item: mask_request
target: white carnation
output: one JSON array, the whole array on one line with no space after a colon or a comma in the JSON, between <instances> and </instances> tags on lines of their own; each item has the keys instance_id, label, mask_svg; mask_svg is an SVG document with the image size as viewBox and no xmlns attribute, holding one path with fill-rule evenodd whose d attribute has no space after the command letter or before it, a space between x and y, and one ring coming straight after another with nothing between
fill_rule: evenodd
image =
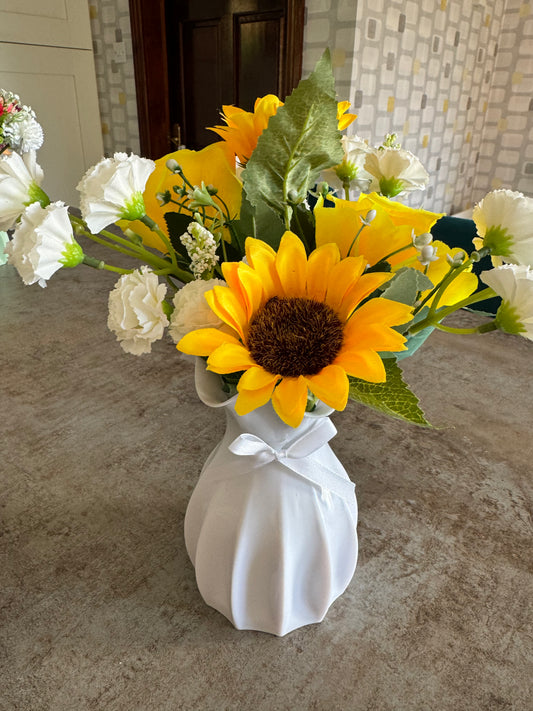
<instances>
[{"instance_id":1,"label":"white carnation","mask_svg":"<svg viewBox=\"0 0 533 711\"><path fill-rule=\"evenodd\" d=\"M194 330L204 328L220 328L223 324L216 314L211 310L205 298L205 293L217 285L226 286L225 281L218 279L194 280L184 285L176 294L173 301L174 309L170 321L169 332L174 342L178 343L183 336Z\"/></svg>"},{"instance_id":2,"label":"white carnation","mask_svg":"<svg viewBox=\"0 0 533 711\"><path fill-rule=\"evenodd\" d=\"M340 167L348 166L353 171L354 177L351 182L361 190L367 189L372 177L364 168L366 157L371 150L366 141L358 136L343 136L341 140L344 151L344 159L342 164L331 169L322 172L321 178L327 182L334 190L339 191L343 190L343 184L336 171Z\"/></svg>"},{"instance_id":3,"label":"white carnation","mask_svg":"<svg viewBox=\"0 0 533 711\"><path fill-rule=\"evenodd\" d=\"M417 190L424 190L430 177L418 158L405 149L380 146L370 151L365 158L364 168L372 178L369 190L375 192L380 192L390 197L405 192L409 192Z\"/></svg>"},{"instance_id":4,"label":"white carnation","mask_svg":"<svg viewBox=\"0 0 533 711\"><path fill-rule=\"evenodd\" d=\"M108 328L115 333L120 344L125 352L138 355L151 352L151 343L162 338L165 328L169 323L163 309L163 303L166 292L166 286L159 283L157 275L152 272L149 267L144 266L140 269L121 276L109 296Z\"/></svg>"},{"instance_id":5,"label":"white carnation","mask_svg":"<svg viewBox=\"0 0 533 711\"><path fill-rule=\"evenodd\" d=\"M9 230L13 228L17 220L24 210L25 206L46 196L39 187L43 178L43 171L37 163L35 151L28 151L22 158L17 152L5 153L0 156L0 230Z\"/></svg>"},{"instance_id":6,"label":"white carnation","mask_svg":"<svg viewBox=\"0 0 533 711\"><path fill-rule=\"evenodd\" d=\"M133 220L142 218L145 214L143 194L148 178L155 168L155 163L151 160L131 154L115 153L113 158L105 158L88 170L76 188L81 193L81 209L82 215L92 233L97 234L104 228L120 219Z\"/></svg>"},{"instance_id":7,"label":"white carnation","mask_svg":"<svg viewBox=\"0 0 533 711\"><path fill-rule=\"evenodd\" d=\"M473 217L479 237L474 239L475 248L490 247L492 257L501 257L504 261L527 265L533 265L533 198L525 196L520 192L503 189L489 192L474 208Z\"/></svg>"},{"instance_id":8,"label":"white carnation","mask_svg":"<svg viewBox=\"0 0 533 711\"><path fill-rule=\"evenodd\" d=\"M16 152L25 153L31 150L36 151L42 146L44 138L42 127L31 113L21 112L16 119L7 125L5 129L4 135L8 142L10 147Z\"/></svg>"},{"instance_id":9,"label":"white carnation","mask_svg":"<svg viewBox=\"0 0 533 711\"><path fill-rule=\"evenodd\" d=\"M533 341L533 272L529 266L523 265L507 264L481 274L482 281L492 288L502 300L496 315L496 324L502 330L509 333L517 333Z\"/></svg>"},{"instance_id":10,"label":"white carnation","mask_svg":"<svg viewBox=\"0 0 533 711\"><path fill-rule=\"evenodd\" d=\"M74 238L67 207L61 202L52 203L45 208L36 202L28 206L14 232L13 239L5 246L5 251L8 256L8 262L15 267L26 285L37 283L42 287L46 287L46 281L63 266L74 267L84 259L83 251Z\"/></svg>"}]
</instances>

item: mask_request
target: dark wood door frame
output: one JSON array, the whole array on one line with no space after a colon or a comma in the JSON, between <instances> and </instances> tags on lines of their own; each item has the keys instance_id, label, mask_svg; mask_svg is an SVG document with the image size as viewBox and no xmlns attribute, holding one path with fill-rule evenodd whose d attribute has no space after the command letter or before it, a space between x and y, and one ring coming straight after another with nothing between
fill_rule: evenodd
<instances>
[{"instance_id":1,"label":"dark wood door frame","mask_svg":"<svg viewBox=\"0 0 533 711\"><path fill-rule=\"evenodd\" d=\"M129 0L139 127L141 152L145 156L155 159L170 152L169 132L170 118L165 13L165 0ZM283 74L283 84L280 98L284 98L297 84L301 77L305 4L305 0L286 0L286 39L284 63L286 68Z\"/></svg>"}]
</instances>

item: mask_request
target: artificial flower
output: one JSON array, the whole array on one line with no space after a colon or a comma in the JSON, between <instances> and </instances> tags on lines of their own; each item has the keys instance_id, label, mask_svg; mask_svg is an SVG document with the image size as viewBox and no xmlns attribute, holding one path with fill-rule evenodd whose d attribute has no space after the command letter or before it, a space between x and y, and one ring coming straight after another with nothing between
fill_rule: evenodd
<instances>
[{"instance_id":1,"label":"artificial flower","mask_svg":"<svg viewBox=\"0 0 533 711\"><path fill-rule=\"evenodd\" d=\"M449 260L453 260L465 252L460 248L451 248L443 242L436 240L429 246L433 248L431 260L425 265L418 257L408 265L426 274L426 275L434 285L439 284L444 277L448 274L450 265ZM458 303L472 294L478 288L478 279L471 266L458 274L440 294L438 304L439 308L452 305ZM421 292L420 299L425 299L429 294L431 289ZM425 304L430 307L433 303L434 297L430 297Z\"/></svg>"},{"instance_id":2,"label":"artificial flower","mask_svg":"<svg viewBox=\"0 0 533 711\"><path fill-rule=\"evenodd\" d=\"M412 235L426 234L442 215L419 209L414 209L373 193L368 195L361 195L356 202L333 198L334 207L324 207L320 201L314 209L316 228L316 243L317 247L334 241L338 246L342 257L363 255L369 265L373 266L386 258L393 267L403 265L408 260L416 259L417 251L412 242ZM375 210L376 214L370 224L363 225L363 221L370 210Z\"/></svg>"},{"instance_id":3,"label":"artificial flower","mask_svg":"<svg viewBox=\"0 0 533 711\"><path fill-rule=\"evenodd\" d=\"M16 115L16 119L12 121L5 127L4 134L4 142L8 144L11 149L17 152L24 153L31 151L36 151L42 146L44 138L43 130L41 126L37 121L34 115L24 112Z\"/></svg>"},{"instance_id":4,"label":"artificial flower","mask_svg":"<svg viewBox=\"0 0 533 711\"><path fill-rule=\"evenodd\" d=\"M226 286L225 282L220 279L214 279L204 280L200 279L189 282L176 292L173 300L174 310L171 315L170 320L169 333L176 344L188 333L195 330L205 328L219 328L223 326L223 322L209 306L205 298L205 293L215 286Z\"/></svg>"},{"instance_id":5,"label":"artificial flower","mask_svg":"<svg viewBox=\"0 0 533 711\"><path fill-rule=\"evenodd\" d=\"M30 151L21 156L17 152L3 153L0 157L0 230L10 230L15 226L16 222L26 206L38 200L44 206L49 202L47 197L40 187L43 177L43 171L36 161L35 151Z\"/></svg>"},{"instance_id":6,"label":"artificial flower","mask_svg":"<svg viewBox=\"0 0 533 711\"><path fill-rule=\"evenodd\" d=\"M219 135L228 145L241 164L245 164L251 156L257 144L258 138L266 128L269 120L283 104L275 95L270 94L256 99L253 112L249 112L237 107L229 105L223 105L221 115L227 126L216 126L209 129Z\"/></svg>"},{"instance_id":7,"label":"artificial flower","mask_svg":"<svg viewBox=\"0 0 533 711\"><path fill-rule=\"evenodd\" d=\"M195 279L211 278L213 271L220 258L216 254L216 242L212 233L197 222L193 221L188 225L187 230L179 239L185 247L191 260L190 267Z\"/></svg>"},{"instance_id":8,"label":"artificial flower","mask_svg":"<svg viewBox=\"0 0 533 711\"><path fill-rule=\"evenodd\" d=\"M253 112L248 112L238 107L225 105L222 109L222 117L227 126L216 126L209 129L215 132L227 143L242 165L248 161L256 147L259 137L267 127L269 120L283 104L275 95L270 94L256 99ZM339 130L343 130L355 120L357 115L346 113L350 105L349 101L338 102L337 115Z\"/></svg>"},{"instance_id":9,"label":"artificial flower","mask_svg":"<svg viewBox=\"0 0 533 711\"><path fill-rule=\"evenodd\" d=\"M482 281L494 290L501 298L502 302L497 311L495 320L496 326L506 333L519 334L530 340L533 340L533 270L527 265L507 264L481 274Z\"/></svg>"},{"instance_id":10,"label":"artificial flower","mask_svg":"<svg viewBox=\"0 0 533 711\"><path fill-rule=\"evenodd\" d=\"M503 189L490 192L474 207L473 217L479 237L473 240L475 246L478 250L484 247L490 248L493 259L498 257L507 262L528 265L533 265L533 198L525 196L520 192ZM495 262L501 264L501 259Z\"/></svg>"},{"instance_id":11,"label":"artificial flower","mask_svg":"<svg viewBox=\"0 0 533 711\"><path fill-rule=\"evenodd\" d=\"M337 113L338 127L340 131L344 130L357 118L356 114L347 113L348 110L351 104L349 101L338 102L337 109Z\"/></svg>"},{"instance_id":12,"label":"artificial flower","mask_svg":"<svg viewBox=\"0 0 533 711\"><path fill-rule=\"evenodd\" d=\"M185 149L167 155L155 161L155 169L148 179L144 194L146 209L151 218L156 221L165 234L169 233L165 218L165 213L179 212L179 207L173 203L161 203L156 196L169 192L176 201L181 200L174 189L187 188L181 176L167 167L168 161L174 161L182 170L188 181L194 186L200 186L202 182L207 185L212 184L217 186L217 195L227 206L232 218L238 217L242 198L242 185L236 176L234 170L234 157L229 147L223 142L216 142L199 151ZM141 236L145 244L155 248L164 253L168 251L167 246L158 235L140 222L136 221L129 224L122 222L118 223L123 229L129 228ZM215 217L217 210L212 207L205 207L207 221ZM224 227L222 231L225 239L229 240L229 231Z\"/></svg>"},{"instance_id":13,"label":"artificial flower","mask_svg":"<svg viewBox=\"0 0 533 711\"><path fill-rule=\"evenodd\" d=\"M246 262L225 262L222 267L228 287L216 286L205 295L210 307L232 332L209 328L191 332L178 343L178 349L192 355L207 356L207 369L220 374L243 372L237 386L236 412L242 416L270 401L279 417L294 428L301 423L306 407L308 391L334 409L343 410L347 402L349 385L348 375L372 382L384 382L387 376L378 351L404 351L405 337L391 328L411 320L411 307L383 298L366 298L391 277L388 273L363 274L367 261L362 257L341 258L338 247L331 243L314 250L307 259L303 243L292 232L285 232L277 252L258 239L248 238L246 242Z\"/></svg>"},{"instance_id":14,"label":"artificial flower","mask_svg":"<svg viewBox=\"0 0 533 711\"><path fill-rule=\"evenodd\" d=\"M42 128L35 118L35 114L31 107L22 104L18 95L0 88L0 148L7 147L16 152L25 153L31 150L38 150L43 142L43 133Z\"/></svg>"},{"instance_id":15,"label":"artificial flower","mask_svg":"<svg viewBox=\"0 0 533 711\"><path fill-rule=\"evenodd\" d=\"M400 194L417 190L424 190L429 180L429 176L419 159L410 152L404 149L381 146L371 150L365 158L364 169L372 178L369 190L375 192L379 192L387 197L393 197Z\"/></svg>"},{"instance_id":16,"label":"artificial flower","mask_svg":"<svg viewBox=\"0 0 533 711\"><path fill-rule=\"evenodd\" d=\"M120 344L124 351L131 354L138 355L150 352L152 343L162 338L165 328L169 323L163 304L166 292L166 286L159 283L158 277L148 267L144 266L138 270L122 275L109 296L108 305L109 309L108 322L108 328L115 333Z\"/></svg>"},{"instance_id":17,"label":"artificial flower","mask_svg":"<svg viewBox=\"0 0 533 711\"><path fill-rule=\"evenodd\" d=\"M84 255L80 246L75 240L67 209L63 202L50 203L45 209L37 201L28 206L22 215L21 219L14 232L13 238L5 247L9 263L15 266L25 284L30 285L37 282L41 287L45 287L48 279L63 266L74 267L83 261Z\"/></svg>"},{"instance_id":18,"label":"artificial flower","mask_svg":"<svg viewBox=\"0 0 533 711\"><path fill-rule=\"evenodd\" d=\"M351 183L355 180L357 185L361 188L367 187L370 183L372 176L365 171L364 166L367 154L371 150L366 142L361 138L357 136L343 136L341 140L344 152L344 159L340 164L323 172L322 177L334 190L338 191L343 189L345 183Z\"/></svg>"},{"instance_id":19,"label":"artificial flower","mask_svg":"<svg viewBox=\"0 0 533 711\"><path fill-rule=\"evenodd\" d=\"M125 153L115 153L113 158L105 158L87 171L77 187L81 195L81 213L92 234L96 234L109 225L119 220L132 220L141 219L146 213L143 194L148 178L155 168L155 163L151 160L134 155L129 156Z\"/></svg>"}]
</instances>

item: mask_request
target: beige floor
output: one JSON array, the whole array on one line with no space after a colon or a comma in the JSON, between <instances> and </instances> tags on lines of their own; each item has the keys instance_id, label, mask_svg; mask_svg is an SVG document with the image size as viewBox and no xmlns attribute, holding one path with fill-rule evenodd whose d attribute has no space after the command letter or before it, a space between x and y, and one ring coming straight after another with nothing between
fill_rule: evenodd
<instances>
[{"instance_id":1,"label":"beige floor","mask_svg":"<svg viewBox=\"0 0 533 711\"><path fill-rule=\"evenodd\" d=\"M500 334L466 338L436 333L424 349L405 363L406 377L423 401L428 415L440 428L430 431L409 426L354 405L334 417L339 433L332 445L356 482L360 513L360 561L352 583L321 624L301 629L281 639L261 633L239 632L200 599L184 547L182 528L185 509L203 461L223 431L220 416L201 405L194 392L191 364L181 360L170 342L158 343L151 357L125 356L106 327L106 296L116 277L82 268L57 274L46 289L24 287L11 267L0 267L0 450L0 711L158 711L189 710L524 711L532 709L531 515L533 343ZM480 316L463 313L461 323L477 322Z\"/></svg>"}]
</instances>

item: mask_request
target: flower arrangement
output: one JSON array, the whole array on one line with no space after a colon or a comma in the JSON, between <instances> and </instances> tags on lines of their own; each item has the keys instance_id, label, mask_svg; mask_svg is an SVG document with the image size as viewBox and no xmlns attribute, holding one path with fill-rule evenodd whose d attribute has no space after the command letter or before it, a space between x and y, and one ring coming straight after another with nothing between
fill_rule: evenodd
<instances>
[{"instance_id":1,"label":"flower arrangement","mask_svg":"<svg viewBox=\"0 0 533 711\"><path fill-rule=\"evenodd\" d=\"M61 202L52 202L40 187L43 173L35 158L36 142L26 152L13 123L24 110L8 91L0 94L0 140L12 149L0 156L0 229L14 231L4 250L26 284L45 284L59 268L83 265L121 275L109 297L108 325L127 354L149 354L153 342L163 337L166 328L181 352L206 359L207 369L219 375L227 395L237 393L236 412L243 415L271 401L281 420L295 428L319 400L340 411L351 399L419 425L429 426L416 398L402 378L399 361L418 347L434 328L455 332L482 333L497 329L533 339L533 258L532 199L507 189L490 192L473 210L478 236L471 254L432 239L431 228L443 215L407 206L401 201L408 192L425 189L429 176L417 158L401 148L393 134L377 146L341 134L355 119L347 102L337 102L328 52L283 103L275 96L258 98L253 112L223 106L223 124L212 129L221 139L200 151L182 150L154 161L120 152L96 165L80 180L81 218ZM453 311L499 294L503 300L495 318L472 329L452 329L441 322ZM86 254L76 239L80 236L141 261L139 269L128 269ZM481 274L482 290L471 265L490 253L495 268Z\"/></svg>"},{"instance_id":2,"label":"flower arrangement","mask_svg":"<svg viewBox=\"0 0 533 711\"><path fill-rule=\"evenodd\" d=\"M38 150L42 146L44 138L42 128L36 119L35 114L31 107L21 104L19 96L8 91L0 90L0 154L8 149L21 153Z\"/></svg>"}]
</instances>

